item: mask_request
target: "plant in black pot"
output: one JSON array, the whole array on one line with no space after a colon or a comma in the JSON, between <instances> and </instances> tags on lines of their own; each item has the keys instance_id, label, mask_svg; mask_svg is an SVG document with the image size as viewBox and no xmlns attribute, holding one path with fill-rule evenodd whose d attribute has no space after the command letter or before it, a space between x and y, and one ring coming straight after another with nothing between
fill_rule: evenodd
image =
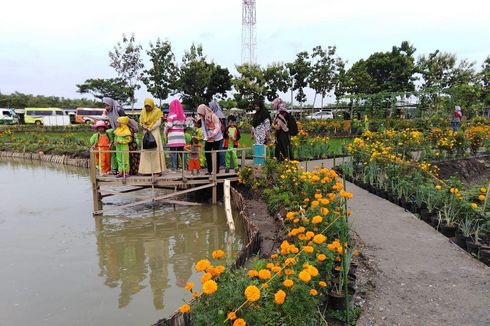
<instances>
[{"instance_id":1,"label":"plant in black pot","mask_svg":"<svg viewBox=\"0 0 490 326\"><path fill-rule=\"evenodd\" d=\"M466 243L468 239L469 240L471 235L474 231L475 227L473 220L470 217L466 216L462 222L461 220L458 224L458 229L456 230L455 237L455 243L463 249L467 251L467 247Z\"/></svg>"}]
</instances>

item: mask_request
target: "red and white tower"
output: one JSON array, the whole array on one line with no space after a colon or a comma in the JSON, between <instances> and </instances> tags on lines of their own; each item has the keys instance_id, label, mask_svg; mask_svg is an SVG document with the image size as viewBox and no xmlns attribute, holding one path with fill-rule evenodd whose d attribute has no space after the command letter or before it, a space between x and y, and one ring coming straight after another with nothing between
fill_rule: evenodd
<instances>
[{"instance_id":1,"label":"red and white tower","mask_svg":"<svg viewBox=\"0 0 490 326\"><path fill-rule=\"evenodd\" d=\"M241 52L242 64L256 64L256 56L255 52L256 48L256 0L242 0L242 43Z\"/></svg>"}]
</instances>

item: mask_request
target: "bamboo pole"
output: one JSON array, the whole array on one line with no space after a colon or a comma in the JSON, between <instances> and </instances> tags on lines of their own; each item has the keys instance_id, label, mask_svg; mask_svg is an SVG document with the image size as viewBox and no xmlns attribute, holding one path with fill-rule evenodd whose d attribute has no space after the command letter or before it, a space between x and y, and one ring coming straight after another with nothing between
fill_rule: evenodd
<instances>
[{"instance_id":1,"label":"bamboo pole","mask_svg":"<svg viewBox=\"0 0 490 326\"><path fill-rule=\"evenodd\" d=\"M212 174L211 178L213 186L212 191L212 204L216 204L217 202L217 181L216 183L217 178L216 174L219 167L217 167L217 152L213 150L211 154L212 156Z\"/></svg>"},{"instance_id":2,"label":"bamboo pole","mask_svg":"<svg viewBox=\"0 0 490 326\"><path fill-rule=\"evenodd\" d=\"M224 195L225 209L227 221L229 227L231 232L235 232L235 227L232 212L230 200L230 179L229 181L228 179L224 181Z\"/></svg>"},{"instance_id":3,"label":"bamboo pole","mask_svg":"<svg viewBox=\"0 0 490 326\"><path fill-rule=\"evenodd\" d=\"M93 208L93 215L100 215L96 212L98 212L102 210L102 202L100 201L99 194L99 186L97 181L96 170L95 160L95 156L94 152L90 149L90 165L89 163L90 168L89 170L91 183L92 185Z\"/></svg>"}]
</instances>

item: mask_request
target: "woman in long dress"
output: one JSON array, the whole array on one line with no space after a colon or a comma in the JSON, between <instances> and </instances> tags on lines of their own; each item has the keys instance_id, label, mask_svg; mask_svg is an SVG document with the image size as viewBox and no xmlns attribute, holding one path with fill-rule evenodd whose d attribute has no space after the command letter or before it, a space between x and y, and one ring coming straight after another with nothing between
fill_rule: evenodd
<instances>
[{"instance_id":1,"label":"woman in long dress","mask_svg":"<svg viewBox=\"0 0 490 326\"><path fill-rule=\"evenodd\" d=\"M203 137L205 141L204 151L218 150L220 142L223 138L220 121L217 115L209 107L204 104L198 105L197 112L200 117L201 117L202 123L201 127L203 132ZM206 159L207 170L208 170L207 174L211 174L213 172L212 157L212 153L205 153ZM217 172L219 167L215 167Z\"/></svg>"},{"instance_id":2,"label":"woman in long dress","mask_svg":"<svg viewBox=\"0 0 490 326\"><path fill-rule=\"evenodd\" d=\"M165 125L165 132L167 139L167 145L170 151L170 168L177 171L178 167L179 156L182 158L182 153L184 149L185 143L185 132L184 134L186 118L184 113L183 108L179 100L175 99L170 103L169 108L169 112L167 117L167 121ZM184 162L182 162L182 166L184 167Z\"/></svg>"},{"instance_id":3,"label":"woman in long dress","mask_svg":"<svg viewBox=\"0 0 490 326\"><path fill-rule=\"evenodd\" d=\"M269 136L271 125L271 119L269 111L263 106L263 103L256 103L254 106L256 112L255 112L252 123L252 132L255 140L255 144L259 145L263 145L267 144Z\"/></svg>"},{"instance_id":4,"label":"woman in long dress","mask_svg":"<svg viewBox=\"0 0 490 326\"><path fill-rule=\"evenodd\" d=\"M157 144L157 147L153 149L142 149L139 166L139 174L151 174L162 175L160 174L166 170L163 150L163 146L160 131L161 120L163 116L162 110L155 106L154 101L150 98L146 98L144 102L144 107L142 110L140 117L140 124L143 130L143 138L146 133L151 133L155 139Z\"/></svg>"},{"instance_id":5,"label":"woman in long dress","mask_svg":"<svg viewBox=\"0 0 490 326\"><path fill-rule=\"evenodd\" d=\"M278 161L282 161L286 159L293 160L293 155L292 148L290 140L290 135L288 125L289 114L286 110L285 104L283 100L277 97L272 103L272 108L277 110L273 123L276 139L275 156Z\"/></svg>"}]
</instances>

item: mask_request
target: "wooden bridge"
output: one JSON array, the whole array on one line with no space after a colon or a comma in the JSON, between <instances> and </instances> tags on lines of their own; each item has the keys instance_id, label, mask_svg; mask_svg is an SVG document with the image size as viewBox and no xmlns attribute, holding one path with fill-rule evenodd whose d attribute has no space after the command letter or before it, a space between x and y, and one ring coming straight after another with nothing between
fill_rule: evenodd
<instances>
[{"instance_id":1,"label":"wooden bridge","mask_svg":"<svg viewBox=\"0 0 490 326\"><path fill-rule=\"evenodd\" d=\"M161 176L153 176L139 175L126 177L106 176L101 176L97 169L96 155L97 151L91 149L90 156L90 177L92 185L93 205L93 215L101 215L113 210L126 208L138 205L159 202L163 202L171 204L188 205L199 205L199 203L184 201L176 199L174 197L201 190L211 188L211 199L213 204L217 203L218 191L218 186L226 180L237 181L238 179L237 171L227 172L217 170L218 153L228 151L224 150L210 151L205 153L211 153L213 171L208 175L206 175L207 169L201 169L199 174L194 175L185 170L183 166L178 171L164 171ZM116 196L129 198L135 200L134 202L117 205L111 205L111 207L104 209L103 199L111 196ZM236 148L240 169L245 167L247 163L245 154L251 148ZM137 194L137 192L146 189L152 189L152 195L144 194ZM156 195L155 189L166 189L170 191L164 194ZM172 151L180 156L182 163L186 151ZM162 156L170 152L162 150ZM141 153L141 151L133 151L132 153ZM249 160L248 164L253 164ZM109 151L112 153L116 151Z\"/></svg>"}]
</instances>

